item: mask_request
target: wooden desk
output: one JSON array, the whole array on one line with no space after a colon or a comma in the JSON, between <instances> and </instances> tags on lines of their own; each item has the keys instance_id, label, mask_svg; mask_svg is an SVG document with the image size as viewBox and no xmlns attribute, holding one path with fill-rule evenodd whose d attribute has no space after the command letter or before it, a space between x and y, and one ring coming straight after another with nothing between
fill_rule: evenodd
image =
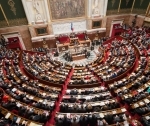
<instances>
[{"instance_id":1,"label":"wooden desk","mask_svg":"<svg viewBox=\"0 0 150 126\"><path fill-rule=\"evenodd\" d=\"M91 41L89 40L85 40L83 41L79 41L80 44L83 44L84 47L90 47L91 45Z\"/></svg>"},{"instance_id":2,"label":"wooden desk","mask_svg":"<svg viewBox=\"0 0 150 126\"><path fill-rule=\"evenodd\" d=\"M6 116L9 112L10 114L11 115L6 117L10 118L13 122L13 117L17 117L17 119L20 118L20 119L19 123L23 123L25 121L27 125L27 126L33 124L31 125L38 126L42 126L43 124L44 123L39 123L25 118L15 114L9 111L1 106L0 105L1 113Z\"/></svg>"},{"instance_id":3,"label":"wooden desk","mask_svg":"<svg viewBox=\"0 0 150 126\"><path fill-rule=\"evenodd\" d=\"M82 55L76 55L72 56L72 59L73 61L78 60L85 59L85 54L80 54Z\"/></svg>"},{"instance_id":4,"label":"wooden desk","mask_svg":"<svg viewBox=\"0 0 150 126\"><path fill-rule=\"evenodd\" d=\"M78 116L84 115L88 115L95 114L99 117L100 114L104 114L104 115L108 113L110 113L114 115L117 114L125 113L126 112L126 108L122 107L121 108L113 109L105 111L98 112L86 113L65 113L57 112L58 115L63 115L63 116L68 114L73 115L80 115Z\"/></svg>"},{"instance_id":5,"label":"wooden desk","mask_svg":"<svg viewBox=\"0 0 150 126\"><path fill-rule=\"evenodd\" d=\"M67 51L69 47L68 48L69 43L65 43L63 44L57 44L57 48L59 52L63 51Z\"/></svg>"},{"instance_id":6,"label":"wooden desk","mask_svg":"<svg viewBox=\"0 0 150 126\"><path fill-rule=\"evenodd\" d=\"M150 96L149 96L145 98L140 100L137 102L133 104L131 104L131 108L133 109L144 106L150 102Z\"/></svg>"}]
</instances>

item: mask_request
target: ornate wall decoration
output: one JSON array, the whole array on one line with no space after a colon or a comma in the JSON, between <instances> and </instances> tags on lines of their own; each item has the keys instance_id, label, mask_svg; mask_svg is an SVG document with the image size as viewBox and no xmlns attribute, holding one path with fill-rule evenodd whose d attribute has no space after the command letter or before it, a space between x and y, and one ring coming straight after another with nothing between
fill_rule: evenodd
<instances>
[{"instance_id":1,"label":"ornate wall decoration","mask_svg":"<svg viewBox=\"0 0 150 126\"><path fill-rule=\"evenodd\" d=\"M8 0L8 4L11 8L10 9L14 14L15 16L16 14L15 2L12 0Z\"/></svg>"},{"instance_id":2,"label":"ornate wall decoration","mask_svg":"<svg viewBox=\"0 0 150 126\"><path fill-rule=\"evenodd\" d=\"M120 0L108 0L107 7L106 15L118 14L118 9L120 2Z\"/></svg>"},{"instance_id":3,"label":"ornate wall decoration","mask_svg":"<svg viewBox=\"0 0 150 126\"><path fill-rule=\"evenodd\" d=\"M113 7L115 2L117 1L115 0L110 1L112 2L112 7Z\"/></svg>"},{"instance_id":4,"label":"ornate wall decoration","mask_svg":"<svg viewBox=\"0 0 150 126\"><path fill-rule=\"evenodd\" d=\"M28 23L28 22L26 18L18 18L16 19L8 19L9 24L10 28L12 26L27 25ZM7 27L8 27L7 23L4 19L3 21L0 21L0 28Z\"/></svg>"},{"instance_id":5,"label":"ornate wall decoration","mask_svg":"<svg viewBox=\"0 0 150 126\"><path fill-rule=\"evenodd\" d=\"M150 1L148 0L135 0L135 2L132 13L136 13L140 14L145 15L147 7L148 7Z\"/></svg>"},{"instance_id":6,"label":"ornate wall decoration","mask_svg":"<svg viewBox=\"0 0 150 126\"><path fill-rule=\"evenodd\" d=\"M99 3L98 5L99 1L100 0L94 0L93 3L92 15L100 16L99 15L99 11L100 13L99 7Z\"/></svg>"},{"instance_id":7,"label":"ornate wall decoration","mask_svg":"<svg viewBox=\"0 0 150 126\"><path fill-rule=\"evenodd\" d=\"M141 6L144 0L140 0L140 6Z\"/></svg>"},{"instance_id":8,"label":"ornate wall decoration","mask_svg":"<svg viewBox=\"0 0 150 126\"><path fill-rule=\"evenodd\" d=\"M117 9L113 9L115 10L107 10L106 16L107 15L114 15L119 14Z\"/></svg>"},{"instance_id":9,"label":"ornate wall decoration","mask_svg":"<svg viewBox=\"0 0 150 126\"><path fill-rule=\"evenodd\" d=\"M126 0L126 6L127 6L130 0Z\"/></svg>"},{"instance_id":10,"label":"ornate wall decoration","mask_svg":"<svg viewBox=\"0 0 150 126\"><path fill-rule=\"evenodd\" d=\"M32 0L32 4L33 8L35 11L35 16L36 22L43 22L43 18L41 12L42 14L41 10L41 6L40 2L36 0Z\"/></svg>"},{"instance_id":11,"label":"ornate wall decoration","mask_svg":"<svg viewBox=\"0 0 150 126\"><path fill-rule=\"evenodd\" d=\"M56 24L52 24L53 32L55 34L60 34L67 33L71 32L71 23L70 22L68 23L64 23ZM85 20L83 21L73 22L73 24L74 32L83 31L87 30L86 29L86 21Z\"/></svg>"},{"instance_id":12,"label":"ornate wall decoration","mask_svg":"<svg viewBox=\"0 0 150 126\"><path fill-rule=\"evenodd\" d=\"M81 17L85 17L85 7L86 3L85 1L87 0L49 0L50 9L52 20L60 19L71 18Z\"/></svg>"},{"instance_id":13,"label":"ornate wall decoration","mask_svg":"<svg viewBox=\"0 0 150 126\"><path fill-rule=\"evenodd\" d=\"M0 23L0 28L4 27L8 27L8 25L6 21L5 20L1 20Z\"/></svg>"},{"instance_id":14,"label":"ornate wall decoration","mask_svg":"<svg viewBox=\"0 0 150 126\"><path fill-rule=\"evenodd\" d=\"M146 17L150 17L150 2L149 4L146 11Z\"/></svg>"}]
</instances>

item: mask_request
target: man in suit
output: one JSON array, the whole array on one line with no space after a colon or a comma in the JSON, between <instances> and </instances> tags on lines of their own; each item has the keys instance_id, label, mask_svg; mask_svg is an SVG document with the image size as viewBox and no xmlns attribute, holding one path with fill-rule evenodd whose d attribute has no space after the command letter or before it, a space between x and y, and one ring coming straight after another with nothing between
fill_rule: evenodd
<instances>
[{"instance_id":1,"label":"man in suit","mask_svg":"<svg viewBox=\"0 0 150 126\"><path fill-rule=\"evenodd\" d=\"M63 119L61 118L55 117L55 123L56 121L55 125L58 126L62 126L63 124Z\"/></svg>"},{"instance_id":2,"label":"man in suit","mask_svg":"<svg viewBox=\"0 0 150 126\"><path fill-rule=\"evenodd\" d=\"M78 93L77 89L73 89L70 91L70 95L77 95Z\"/></svg>"},{"instance_id":3,"label":"man in suit","mask_svg":"<svg viewBox=\"0 0 150 126\"><path fill-rule=\"evenodd\" d=\"M71 95L70 102L71 103L75 103L76 102L76 98L72 96Z\"/></svg>"},{"instance_id":4,"label":"man in suit","mask_svg":"<svg viewBox=\"0 0 150 126\"><path fill-rule=\"evenodd\" d=\"M62 126L70 126L71 122L72 121L68 118L66 117L68 116L64 115L63 121L62 125L63 124Z\"/></svg>"},{"instance_id":5,"label":"man in suit","mask_svg":"<svg viewBox=\"0 0 150 126\"><path fill-rule=\"evenodd\" d=\"M97 126L97 117L93 114L91 115L89 115L88 118L89 126Z\"/></svg>"},{"instance_id":6,"label":"man in suit","mask_svg":"<svg viewBox=\"0 0 150 126\"><path fill-rule=\"evenodd\" d=\"M80 126L88 126L88 121L86 116L84 115L82 115L79 120L79 122Z\"/></svg>"},{"instance_id":7,"label":"man in suit","mask_svg":"<svg viewBox=\"0 0 150 126\"><path fill-rule=\"evenodd\" d=\"M108 112L105 116L104 118L109 125L111 125L113 122L113 115L112 114Z\"/></svg>"}]
</instances>

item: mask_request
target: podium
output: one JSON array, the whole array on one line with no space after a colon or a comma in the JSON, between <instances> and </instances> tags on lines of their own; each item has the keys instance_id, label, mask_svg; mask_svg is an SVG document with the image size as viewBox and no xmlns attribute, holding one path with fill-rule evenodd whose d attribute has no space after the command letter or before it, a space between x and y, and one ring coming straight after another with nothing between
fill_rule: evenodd
<instances>
[{"instance_id":1,"label":"podium","mask_svg":"<svg viewBox=\"0 0 150 126\"><path fill-rule=\"evenodd\" d=\"M78 37L74 37L76 38L70 38L70 43L68 42L69 43L60 44L56 44L57 48L58 53L59 52L66 51L72 48L73 49L74 48L75 49L81 47L91 47L91 40L90 39L86 40L79 41ZM76 46L77 45L79 46Z\"/></svg>"},{"instance_id":2,"label":"podium","mask_svg":"<svg viewBox=\"0 0 150 126\"><path fill-rule=\"evenodd\" d=\"M57 50L58 52L67 51L69 49L68 45L69 47L69 43L65 43L63 44L57 44Z\"/></svg>"},{"instance_id":3,"label":"podium","mask_svg":"<svg viewBox=\"0 0 150 126\"><path fill-rule=\"evenodd\" d=\"M91 41L89 40L82 40L84 41L79 41L79 43L83 45L85 47L91 47Z\"/></svg>"},{"instance_id":4,"label":"podium","mask_svg":"<svg viewBox=\"0 0 150 126\"><path fill-rule=\"evenodd\" d=\"M82 54L78 55L73 55L72 58L73 61L78 60L86 59L85 58L85 54Z\"/></svg>"}]
</instances>

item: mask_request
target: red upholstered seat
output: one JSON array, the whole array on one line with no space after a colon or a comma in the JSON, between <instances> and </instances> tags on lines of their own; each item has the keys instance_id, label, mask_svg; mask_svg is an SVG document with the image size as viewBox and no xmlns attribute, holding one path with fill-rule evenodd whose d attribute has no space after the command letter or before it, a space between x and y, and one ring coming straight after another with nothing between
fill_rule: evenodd
<instances>
[{"instance_id":1,"label":"red upholstered seat","mask_svg":"<svg viewBox=\"0 0 150 126\"><path fill-rule=\"evenodd\" d=\"M14 109L11 111L11 112L15 114L18 114L18 111Z\"/></svg>"},{"instance_id":2,"label":"red upholstered seat","mask_svg":"<svg viewBox=\"0 0 150 126\"><path fill-rule=\"evenodd\" d=\"M4 95L2 99L2 101L7 102L9 97L7 96L9 95Z\"/></svg>"},{"instance_id":3,"label":"red upholstered seat","mask_svg":"<svg viewBox=\"0 0 150 126\"><path fill-rule=\"evenodd\" d=\"M77 36L79 40L84 40L85 38L85 37L84 33L79 34L75 35Z\"/></svg>"},{"instance_id":4,"label":"red upholstered seat","mask_svg":"<svg viewBox=\"0 0 150 126\"><path fill-rule=\"evenodd\" d=\"M60 43L69 43L70 41L69 37L67 36L60 36L58 39Z\"/></svg>"},{"instance_id":5,"label":"red upholstered seat","mask_svg":"<svg viewBox=\"0 0 150 126\"><path fill-rule=\"evenodd\" d=\"M118 28L120 25L121 24L113 24L113 28Z\"/></svg>"},{"instance_id":6,"label":"red upholstered seat","mask_svg":"<svg viewBox=\"0 0 150 126\"><path fill-rule=\"evenodd\" d=\"M12 38L8 38L8 43L7 47L10 49L14 49L18 48L22 49L22 46L21 45L18 37L10 37Z\"/></svg>"}]
</instances>

